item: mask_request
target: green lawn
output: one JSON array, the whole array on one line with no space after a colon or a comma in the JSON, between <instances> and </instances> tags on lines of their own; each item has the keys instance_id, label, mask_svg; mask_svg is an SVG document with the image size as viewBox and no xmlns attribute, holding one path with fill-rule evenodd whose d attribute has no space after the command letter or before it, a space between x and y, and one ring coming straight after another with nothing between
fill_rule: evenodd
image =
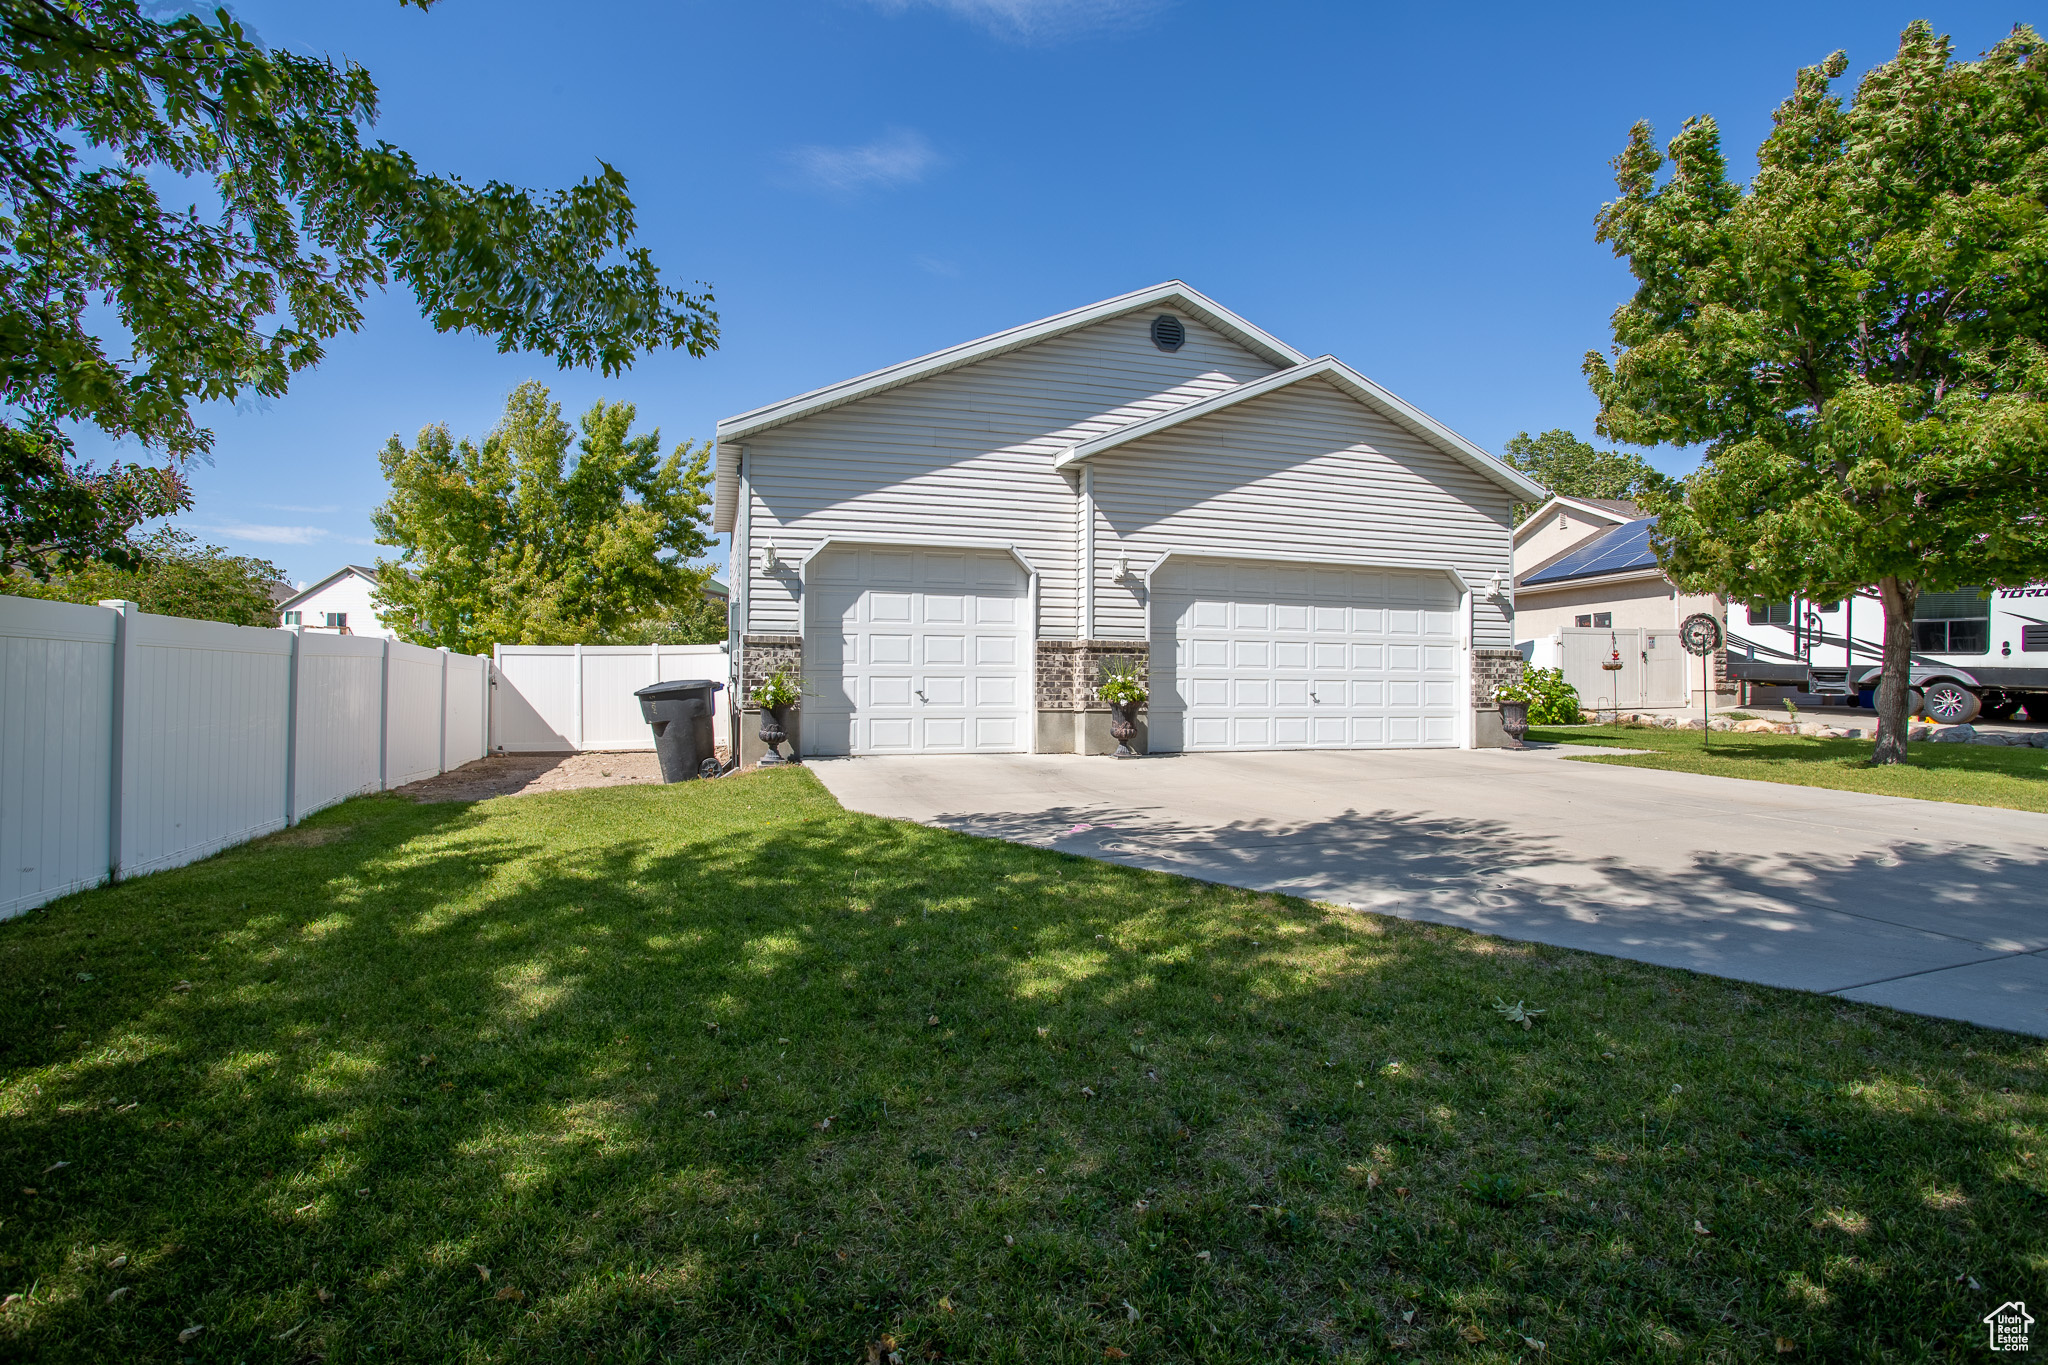
<instances>
[{"instance_id":1,"label":"green lawn","mask_svg":"<svg viewBox=\"0 0 2048 1365\"><path fill-rule=\"evenodd\" d=\"M1550 743L1651 749L1649 754L1585 756L1578 761L1686 772L2048 813L2048 750L1917 742L1909 745L1909 763L1873 769L1868 762L1873 746L1868 740L1828 740L1776 734L1713 733L1703 748L1701 733L1634 726L1531 727L1529 740ZM1866 716L1861 725L1875 728Z\"/></svg>"},{"instance_id":2,"label":"green lawn","mask_svg":"<svg viewBox=\"0 0 2048 1365\"><path fill-rule=\"evenodd\" d=\"M197 866L70 898L0 929L0 1286L0 1355L44 1361L974 1361L1237 1360L1975 1360L1982 1314L2008 1298L2048 1301L2048 1048L2042 1041L1233 890L846 813L802 770L673 788L625 787L452 806L365 798ZM1542 1009L1527 1029L1496 1012L1496 1001Z\"/></svg>"}]
</instances>

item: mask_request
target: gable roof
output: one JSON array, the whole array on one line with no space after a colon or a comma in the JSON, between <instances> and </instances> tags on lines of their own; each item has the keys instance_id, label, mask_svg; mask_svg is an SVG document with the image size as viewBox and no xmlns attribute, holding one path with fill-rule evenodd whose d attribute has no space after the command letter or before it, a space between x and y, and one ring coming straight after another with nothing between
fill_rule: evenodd
<instances>
[{"instance_id":1,"label":"gable roof","mask_svg":"<svg viewBox=\"0 0 2048 1365\"><path fill-rule=\"evenodd\" d=\"M365 579L374 587L380 581L375 569L359 565L345 565L321 580L275 604L277 610L281 611L289 609L345 577L352 574Z\"/></svg>"},{"instance_id":2,"label":"gable roof","mask_svg":"<svg viewBox=\"0 0 2048 1365\"><path fill-rule=\"evenodd\" d=\"M1546 490L1503 462L1331 356L1325 355L1247 382L1204 399L1071 446L1054 464L1061 469L1086 461L1124 445L1209 416L1233 406L1309 380L1325 380L1380 414L1527 501L1543 497Z\"/></svg>"},{"instance_id":3,"label":"gable roof","mask_svg":"<svg viewBox=\"0 0 2048 1365\"><path fill-rule=\"evenodd\" d=\"M1649 538L1657 519L1648 516L1609 529L1521 580L1521 586L1538 587L1626 572L1637 572L1660 567Z\"/></svg>"},{"instance_id":4,"label":"gable roof","mask_svg":"<svg viewBox=\"0 0 2048 1365\"><path fill-rule=\"evenodd\" d=\"M720 534L735 529L739 474L736 461L723 458L725 445L741 441L750 435L1128 313L1164 305L1174 306L1277 366L1298 366L1308 357L1177 279L1012 328L720 420L715 433L721 456L716 462L713 527Z\"/></svg>"},{"instance_id":5,"label":"gable roof","mask_svg":"<svg viewBox=\"0 0 2048 1365\"><path fill-rule=\"evenodd\" d=\"M1552 495L1515 527L1514 541L1519 544L1526 534L1538 529L1550 512L1559 507L1571 508L1592 517L1616 525L1640 518L1643 514L1635 503L1625 500L1582 498L1559 494Z\"/></svg>"}]
</instances>

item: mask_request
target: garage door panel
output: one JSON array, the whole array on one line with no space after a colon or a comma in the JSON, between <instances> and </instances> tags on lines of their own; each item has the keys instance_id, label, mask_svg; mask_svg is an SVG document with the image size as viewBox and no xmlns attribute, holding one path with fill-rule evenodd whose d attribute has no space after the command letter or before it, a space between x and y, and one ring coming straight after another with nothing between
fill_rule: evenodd
<instances>
[{"instance_id":1,"label":"garage door panel","mask_svg":"<svg viewBox=\"0 0 2048 1365\"><path fill-rule=\"evenodd\" d=\"M1029 581L1012 556L994 552L833 546L811 566L818 588L810 597L804 661L807 692L802 740L808 754L1018 751L1028 738L1025 636Z\"/></svg>"},{"instance_id":2,"label":"garage door panel","mask_svg":"<svg viewBox=\"0 0 2048 1365\"><path fill-rule=\"evenodd\" d=\"M1152 740L1158 749L1349 747L1454 744L1459 733L1460 666L1455 613L1442 608L1458 601L1457 590L1440 575L1181 560L1160 577L1154 620L1155 695L1179 702L1171 714L1155 713Z\"/></svg>"}]
</instances>

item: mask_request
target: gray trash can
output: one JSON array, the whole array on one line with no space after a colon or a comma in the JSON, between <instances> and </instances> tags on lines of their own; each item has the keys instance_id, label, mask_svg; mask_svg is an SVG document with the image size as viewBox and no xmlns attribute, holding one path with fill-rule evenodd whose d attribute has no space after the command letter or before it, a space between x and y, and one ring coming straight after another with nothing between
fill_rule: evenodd
<instances>
[{"instance_id":1,"label":"gray trash can","mask_svg":"<svg viewBox=\"0 0 2048 1365\"><path fill-rule=\"evenodd\" d=\"M661 682L636 690L643 716L652 728L664 783L675 783L699 777L707 763L716 764L714 718L715 694L725 686L719 681L698 679Z\"/></svg>"}]
</instances>

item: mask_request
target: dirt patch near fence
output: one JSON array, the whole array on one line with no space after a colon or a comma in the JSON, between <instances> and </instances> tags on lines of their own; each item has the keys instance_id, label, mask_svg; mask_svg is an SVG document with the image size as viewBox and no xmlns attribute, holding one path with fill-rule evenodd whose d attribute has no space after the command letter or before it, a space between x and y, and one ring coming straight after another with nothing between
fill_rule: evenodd
<instances>
[{"instance_id":1,"label":"dirt patch near fence","mask_svg":"<svg viewBox=\"0 0 2048 1365\"><path fill-rule=\"evenodd\" d=\"M569 754L505 754L488 756L441 775L395 789L400 794L420 802L467 801L605 786L659 783L661 779L657 757L652 751L612 751Z\"/></svg>"}]
</instances>

